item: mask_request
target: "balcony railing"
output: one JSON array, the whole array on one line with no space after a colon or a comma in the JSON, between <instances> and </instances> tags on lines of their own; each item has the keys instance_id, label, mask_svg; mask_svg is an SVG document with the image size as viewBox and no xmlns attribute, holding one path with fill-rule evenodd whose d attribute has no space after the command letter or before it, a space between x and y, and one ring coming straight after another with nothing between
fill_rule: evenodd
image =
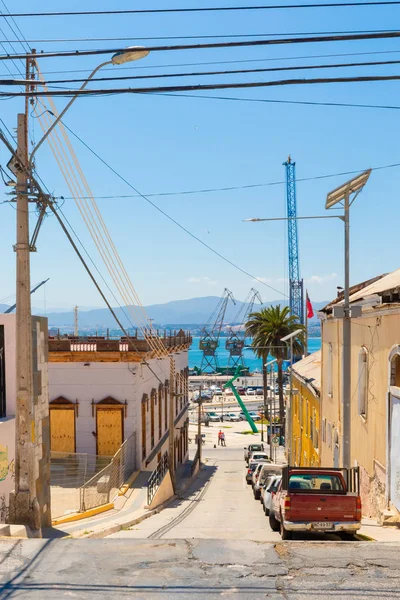
<instances>
[{"instance_id":1,"label":"balcony railing","mask_svg":"<svg viewBox=\"0 0 400 600\"><path fill-rule=\"evenodd\" d=\"M133 336L129 338L124 337L117 339L112 339L101 337L81 337L65 336L49 337L49 352L126 352L130 351L135 352L150 352L152 349L149 342L156 337L149 335L146 339ZM177 332L164 332L159 337L164 345L167 349L182 346L190 345L192 341L191 333L181 331Z\"/></svg>"}]
</instances>

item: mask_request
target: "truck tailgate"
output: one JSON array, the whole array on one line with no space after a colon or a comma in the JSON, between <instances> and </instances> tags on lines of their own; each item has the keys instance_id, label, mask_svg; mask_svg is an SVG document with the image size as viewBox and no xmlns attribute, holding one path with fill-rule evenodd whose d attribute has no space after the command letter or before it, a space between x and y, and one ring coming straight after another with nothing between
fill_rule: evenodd
<instances>
[{"instance_id":1,"label":"truck tailgate","mask_svg":"<svg viewBox=\"0 0 400 600\"><path fill-rule=\"evenodd\" d=\"M336 521L345 522L358 521L356 509L357 505L356 496L350 495L295 493L290 492L290 521L295 522L321 522L325 521L332 522Z\"/></svg>"}]
</instances>

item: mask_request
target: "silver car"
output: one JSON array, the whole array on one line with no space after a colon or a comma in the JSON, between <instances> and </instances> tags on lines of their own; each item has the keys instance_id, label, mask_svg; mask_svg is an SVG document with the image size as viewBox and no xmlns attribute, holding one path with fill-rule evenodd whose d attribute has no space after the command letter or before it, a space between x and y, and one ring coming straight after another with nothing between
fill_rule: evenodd
<instances>
[{"instance_id":1,"label":"silver car","mask_svg":"<svg viewBox=\"0 0 400 600\"><path fill-rule=\"evenodd\" d=\"M279 484L282 478L282 475L275 475L269 479L266 483L263 493L262 497L264 512L266 516L270 516L269 515L271 509L272 495L276 491Z\"/></svg>"},{"instance_id":2,"label":"silver car","mask_svg":"<svg viewBox=\"0 0 400 600\"><path fill-rule=\"evenodd\" d=\"M261 496L261 492L266 482L271 476L271 472L269 469L269 463L264 464L260 463L260 466L256 470L253 476L253 493L255 500L259 500Z\"/></svg>"}]
</instances>

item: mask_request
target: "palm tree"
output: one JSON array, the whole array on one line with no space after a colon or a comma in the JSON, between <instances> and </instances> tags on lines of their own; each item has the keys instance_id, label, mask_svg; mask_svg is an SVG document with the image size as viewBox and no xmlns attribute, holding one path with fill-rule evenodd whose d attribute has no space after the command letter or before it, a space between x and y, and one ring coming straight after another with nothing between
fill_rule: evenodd
<instances>
[{"instance_id":1,"label":"palm tree","mask_svg":"<svg viewBox=\"0 0 400 600\"><path fill-rule=\"evenodd\" d=\"M252 346L257 357L262 359L263 363L263 370L264 390L267 390L267 380L265 364L269 354L277 359L278 373L279 405L279 411L280 421L282 428L282 435L285 435L285 415L283 391L283 361L289 359L289 350L287 344L281 341L282 338L299 329L304 330L299 336L293 339L293 354L298 356L303 353L305 328L298 322L298 318L290 313L290 307L278 305L260 309L260 311L251 313L246 324L246 335L252 337Z\"/></svg>"}]
</instances>

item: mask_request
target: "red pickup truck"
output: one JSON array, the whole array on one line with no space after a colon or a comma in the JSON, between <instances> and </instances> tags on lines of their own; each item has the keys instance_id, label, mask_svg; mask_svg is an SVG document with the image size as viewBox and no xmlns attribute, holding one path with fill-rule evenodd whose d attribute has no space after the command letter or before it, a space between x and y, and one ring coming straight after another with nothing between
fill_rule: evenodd
<instances>
[{"instance_id":1,"label":"red pickup truck","mask_svg":"<svg viewBox=\"0 0 400 600\"><path fill-rule=\"evenodd\" d=\"M294 467L285 467L282 471L282 479L277 489L272 496L272 503L269 520L272 531L280 531L283 540L291 539L293 531L309 531L338 532L344 540L353 536L361 526L361 500L359 494L359 471L357 467L349 469Z\"/></svg>"}]
</instances>

